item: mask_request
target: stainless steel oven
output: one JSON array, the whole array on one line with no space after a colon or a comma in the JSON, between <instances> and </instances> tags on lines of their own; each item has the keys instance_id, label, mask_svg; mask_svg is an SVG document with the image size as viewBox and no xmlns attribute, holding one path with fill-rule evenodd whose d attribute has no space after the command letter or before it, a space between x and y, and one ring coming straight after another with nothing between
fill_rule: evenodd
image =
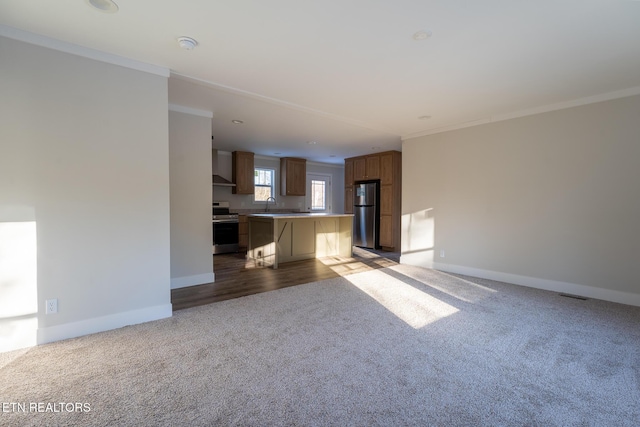
<instances>
[{"instance_id":1,"label":"stainless steel oven","mask_svg":"<svg viewBox=\"0 0 640 427\"><path fill-rule=\"evenodd\" d=\"M238 229L239 225L238 214L229 212L229 202L213 202L212 218L213 232L213 254L229 253L238 251Z\"/></svg>"}]
</instances>

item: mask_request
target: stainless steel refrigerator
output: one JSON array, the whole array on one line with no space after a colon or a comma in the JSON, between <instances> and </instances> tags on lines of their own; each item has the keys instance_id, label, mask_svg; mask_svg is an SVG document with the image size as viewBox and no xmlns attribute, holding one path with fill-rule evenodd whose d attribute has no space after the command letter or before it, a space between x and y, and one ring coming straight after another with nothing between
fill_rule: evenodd
<instances>
[{"instance_id":1,"label":"stainless steel refrigerator","mask_svg":"<svg viewBox=\"0 0 640 427\"><path fill-rule=\"evenodd\" d=\"M367 248L378 248L379 245L378 198L379 191L377 182L364 183L356 184L354 188L354 245Z\"/></svg>"}]
</instances>

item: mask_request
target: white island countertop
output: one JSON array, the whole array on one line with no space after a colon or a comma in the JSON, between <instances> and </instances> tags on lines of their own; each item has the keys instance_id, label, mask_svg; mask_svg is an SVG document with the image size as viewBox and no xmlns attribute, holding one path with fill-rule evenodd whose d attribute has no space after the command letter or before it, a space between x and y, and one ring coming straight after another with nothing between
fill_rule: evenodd
<instances>
[{"instance_id":1,"label":"white island countertop","mask_svg":"<svg viewBox=\"0 0 640 427\"><path fill-rule=\"evenodd\" d=\"M353 217L353 214L347 214L325 213L306 213L296 212L286 213L276 212L272 213L267 212L263 213L253 213L248 215L248 217L268 218L289 219L297 218L318 217L325 217L329 218L334 217Z\"/></svg>"}]
</instances>

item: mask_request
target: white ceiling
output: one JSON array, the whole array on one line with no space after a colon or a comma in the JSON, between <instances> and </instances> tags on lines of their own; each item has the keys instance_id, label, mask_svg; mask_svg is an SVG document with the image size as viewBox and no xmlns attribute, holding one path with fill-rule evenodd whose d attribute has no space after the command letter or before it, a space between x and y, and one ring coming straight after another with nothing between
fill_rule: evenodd
<instances>
[{"instance_id":1,"label":"white ceiling","mask_svg":"<svg viewBox=\"0 0 640 427\"><path fill-rule=\"evenodd\" d=\"M338 163L345 157L379 150L400 149L400 139L545 109L553 105L570 105L583 100L640 93L640 2L631 0L441 0L326 0L322 1L300 0L115 0L120 10L114 14L99 12L84 1L4 0L0 2L0 24L170 69L169 103L213 112L212 131L215 147L225 150L243 149L266 155L299 155L315 161ZM200 45L190 52L179 49L176 38L185 35L197 39ZM412 36L421 29L431 31L433 36L417 42ZM242 125L231 124L232 119L244 120Z\"/></svg>"}]
</instances>

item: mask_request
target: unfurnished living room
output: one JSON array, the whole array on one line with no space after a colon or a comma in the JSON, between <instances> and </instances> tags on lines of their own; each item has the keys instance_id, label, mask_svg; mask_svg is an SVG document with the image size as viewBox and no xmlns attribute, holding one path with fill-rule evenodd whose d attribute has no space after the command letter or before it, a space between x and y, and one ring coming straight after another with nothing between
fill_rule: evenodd
<instances>
[{"instance_id":1,"label":"unfurnished living room","mask_svg":"<svg viewBox=\"0 0 640 427\"><path fill-rule=\"evenodd\" d=\"M14 426L188 425L193 426L640 426L640 109L640 0L561 0L553 2L465 1L214 1L88 0L65 2L0 1L0 424Z\"/></svg>"}]
</instances>

